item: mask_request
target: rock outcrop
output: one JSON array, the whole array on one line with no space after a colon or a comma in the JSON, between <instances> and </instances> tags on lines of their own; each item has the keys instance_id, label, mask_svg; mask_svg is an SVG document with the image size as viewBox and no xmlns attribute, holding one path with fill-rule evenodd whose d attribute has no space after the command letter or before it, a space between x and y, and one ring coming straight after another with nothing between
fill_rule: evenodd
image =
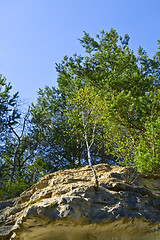
<instances>
[{"instance_id":1,"label":"rock outcrop","mask_svg":"<svg viewBox=\"0 0 160 240\"><path fill-rule=\"evenodd\" d=\"M76 169L60 171L48 175L44 177L36 184L24 192L17 198L0 202L0 240L82 240L160 240L160 175L148 175L138 174L134 168L130 167L122 167L110 166L106 164L100 164L95 166L99 179L99 190L95 189L94 184L94 176L89 166Z\"/></svg>"}]
</instances>

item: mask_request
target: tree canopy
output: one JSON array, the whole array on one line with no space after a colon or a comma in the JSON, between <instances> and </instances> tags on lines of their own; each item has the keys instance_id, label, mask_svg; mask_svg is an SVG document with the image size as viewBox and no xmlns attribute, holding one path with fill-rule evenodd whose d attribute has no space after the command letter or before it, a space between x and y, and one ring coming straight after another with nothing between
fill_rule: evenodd
<instances>
[{"instance_id":1,"label":"tree canopy","mask_svg":"<svg viewBox=\"0 0 160 240\"><path fill-rule=\"evenodd\" d=\"M145 172L156 172L160 170L160 54L160 41L158 41L158 46L157 51L153 57L149 57L144 49L139 47L137 56L129 47L129 37L127 34L123 37L119 36L116 30L112 29L108 32L103 30L94 38L85 32L83 38L79 40L81 45L86 50L84 56L75 54L71 57L65 56L61 63L55 65L58 75L58 88L51 87L47 86L43 89L39 89L36 103L32 104L24 115L21 112L18 100L18 94L10 95L11 85L6 83L6 79L1 76L0 81L0 146L1 150L0 157L0 184L1 188L0 193L0 199L17 196L23 190L35 182L42 175L62 169L83 166L89 163L90 166L100 163L105 163L117 165L132 165L136 167L138 171Z\"/></svg>"}]
</instances>

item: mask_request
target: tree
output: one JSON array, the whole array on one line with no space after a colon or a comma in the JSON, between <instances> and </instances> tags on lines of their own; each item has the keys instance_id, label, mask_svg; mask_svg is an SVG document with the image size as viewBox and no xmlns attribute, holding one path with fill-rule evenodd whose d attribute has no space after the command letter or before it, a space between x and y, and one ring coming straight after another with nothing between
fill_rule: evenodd
<instances>
[{"instance_id":1,"label":"tree","mask_svg":"<svg viewBox=\"0 0 160 240\"><path fill-rule=\"evenodd\" d=\"M98 134L100 134L100 128L103 127L104 123L104 116L106 109L105 103L101 97L95 92L93 87L90 87L86 85L85 84L84 88L77 90L72 93L72 97L68 99L68 104L74 106L69 113L67 110L66 116L67 114L69 124L70 124L72 131L71 135L78 131L79 135L85 140L86 147L88 159L88 163L92 170L95 178L95 183L97 190L98 188L98 177L92 163L91 157L91 153L93 145L96 143L96 139L98 139ZM83 128L79 128L79 124L80 124L84 127ZM99 148L101 147L100 145Z\"/></svg>"},{"instance_id":2,"label":"tree","mask_svg":"<svg viewBox=\"0 0 160 240\"><path fill-rule=\"evenodd\" d=\"M2 178L0 194L2 198L8 198L15 197L27 188L37 181L37 180L42 174L42 169L39 164L36 157L37 140L35 134L34 136L30 124L29 116L30 114L29 110L22 119L22 115L17 127L10 126L10 130L8 134L6 134L5 139L5 144L3 154L1 158L2 163L1 168L1 174Z\"/></svg>"},{"instance_id":3,"label":"tree","mask_svg":"<svg viewBox=\"0 0 160 240\"><path fill-rule=\"evenodd\" d=\"M39 143L37 151L39 156L41 156L43 160L46 164L46 168L48 172L53 172L60 169L65 168L69 168L73 167L80 166L80 159L82 154L83 148L83 142L76 135L71 137L70 133L72 130L69 125L65 116L65 112L70 108L67 104L66 96L63 92L54 88L45 87L44 90L39 89L39 96L36 104L32 106L31 113L32 111L32 121L34 125L34 130L39 136Z\"/></svg>"},{"instance_id":4,"label":"tree","mask_svg":"<svg viewBox=\"0 0 160 240\"><path fill-rule=\"evenodd\" d=\"M150 114L145 122L145 126L146 130L144 135L140 136L140 140L135 150L136 154L135 155L135 159L134 161L139 171L148 172L154 172L159 171L160 167L160 116L160 89L158 89L153 92L150 92L149 96L150 98L151 103Z\"/></svg>"},{"instance_id":5,"label":"tree","mask_svg":"<svg viewBox=\"0 0 160 240\"><path fill-rule=\"evenodd\" d=\"M33 131L31 122L30 121L30 110L26 113L22 115L22 111L17 93L12 96L10 92L12 87L10 83L8 84L6 83L6 79L1 76L0 81L0 131L0 196L0 200L17 196L24 190L32 185L43 173L43 169L41 166L39 158L36 155L37 141L38 141L37 137Z\"/></svg>"},{"instance_id":6,"label":"tree","mask_svg":"<svg viewBox=\"0 0 160 240\"><path fill-rule=\"evenodd\" d=\"M36 105L32 105L31 111L32 115L32 120L34 132L38 135L38 142L37 155L42 158L45 165L46 171L53 172L60 169L77 167L86 165L88 161L86 156L87 156L85 139L82 134L83 130L83 123L76 117L73 121L73 112L76 108L76 104L71 104L71 100L75 92L73 91L67 95L63 90L53 88L45 87L45 90L40 89L38 94L39 94ZM99 128L99 136L96 140L96 145L92 146L92 150L91 154L92 160L94 164L100 162L105 162L109 161L106 157L105 151L103 130ZM72 123L70 120L72 114ZM76 128L73 128L73 125L76 125Z\"/></svg>"},{"instance_id":7,"label":"tree","mask_svg":"<svg viewBox=\"0 0 160 240\"><path fill-rule=\"evenodd\" d=\"M141 138L144 139L147 128L146 122L150 114L151 104L149 93L154 91L155 85L157 89L160 87L159 72L160 55L158 51L152 60L148 57L146 52L140 47L137 57L129 47L129 36L119 37L117 33L113 28L110 32L105 32L102 30L100 35L97 35L96 39L92 38L88 33L84 32L84 36L80 41L85 50L87 55L84 58L75 54L74 56L69 58L66 55L61 64L57 64L56 68L58 72L58 80L59 88L67 94L67 95L76 89L81 89L84 85L88 84L94 87L100 96L106 101L107 109L107 113L105 122L108 124L104 127L107 136L110 140L110 145L106 140L106 150L110 149L111 153L123 164L134 164L134 158L137 151L134 151L137 147Z\"/></svg>"},{"instance_id":8,"label":"tree","mask_svg":"<svg viewBox=\"0 0 160 240\"><path fill-rule=\"evenodd\" d=\"M12 96L10 95L10 91L12 88L11 84L10 83L8 84L6 83L6 79L0 75L0 134L0 140L1 152L2 154L3 144L4 146L3 142L7 133L9 132L11 127L15 126L17 123L17 121L20 117L20 115L18 111L17 106L18 93L17 93Z\"/></svg>"},{"instance_id":9,"label":"tree","mask_svg":"<svg viewBox=\"0 0 160 240\"><path fill-rule=\"evenodd\" d=\"M17 106L18 97L18 93L17 93L12 96L11 96L10 92L12 88L11 84L10 83L6 84L6 79L0 75L0 183L1 193L4 190L6 182L6 175L8 168L8 164L5 160L6 150L7 145L8 147L8 136L9 136L11 132L11 128L12 128L16 127L20 118L20 115Z\"/></svg>"},{"instance_id":10,"label":"tree","mask_svg":"<svg viewBox=\"0 0 160 240\"><path fill-rule=\"evenodd\" d=\"M101 36L97 35L98 41L92 38L86 33L84 33L84 37L80 41L86 52L90 55L83 58L76 55L70 58L65 57L61 64L57 65L57 70L59 74L58 81L59 87L69 92L73 91L73 87L80 87L88 82L97 89L99 90L99 94L103 94L110 105L110 114L112 114L114 119L129 129L135 130L144 131L143 125L141 123L142 107L145 107L147 99L145 93L151 89L152 85L152 79L148 76L146 72L144 73L139 66L139 64L143 65L142 61L138 63L138 59L128 47L129 37L127 34L124 38L118 36L115 30L111 29L110 33L102 31ZM148 114L148 110L146 107L146 115Z\"/></svg>"},{"instance_id":11,"label":"tree","mask_svg":"<svg viewBox=\"0 0 160 240\"><path fill-rule=\"evenodd\" d=\"M85 32L83 38L79 40L86 53L83 57L75 54L71 57L65 56L60 64L56 64L56 68L58 73L58 89L47 87L43 90L39 88L37 103L32 105L30 110L23 115L21 109L19 102L18 93L11 95L11 83L6 84L6 79L0 75L0 193L1 199L17 196L22 191L38 180L39 176L61 169L85 166L88 162L94 174L96 186L98 189L98 179L93 164L106 162L112 164L135 165L140 172L157 172L160 168L160 149L159 151L160 137L160 61L160 42L158 39L158 49L153 58L149 58L147 54L143 48L139 47L137 57L129 47L129 37L127 34L123 37L119 36L113 28L108 32L103 30L94 38Z\"/></svg>"}]
</instances>

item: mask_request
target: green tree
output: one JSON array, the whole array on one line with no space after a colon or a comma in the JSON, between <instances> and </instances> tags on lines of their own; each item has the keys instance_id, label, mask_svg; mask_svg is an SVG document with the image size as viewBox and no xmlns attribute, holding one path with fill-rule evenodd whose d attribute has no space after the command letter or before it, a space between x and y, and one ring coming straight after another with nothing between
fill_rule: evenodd
<instances>
[{"instance_id":1,"label":"green tree","mask_svg":"<svg viewBox=\"0 0 160 240\"><path fill-rule=\"evenodd\" d=\"M136 154L135 155L135 159L134 161L139 171L152 172L154 172L159 171L160 167L160 116L160 89L159 89L149 93L150 101L151 101L150 114L145 122L145 126L146 130L143 136L140 136L140 140L136 148L135 149Z\"/></svg>"},{"instance_id":2,"label":"green tree","mask_svg":"<svg viewBox=\"0 0 160 240\"><path fill-rule=\"evenodd\" d=\"M4 141L6 134L11 130L9 129L17 124L17 121L20 117L20 115L18 111L17 106L18 93L17 93L12 96L11 97L10 91L12 88L11 84L10 83L8 84L6 83L6 79L0 75L0 145L2 149L3 143L3 139Z\"/></svg>"},{"instance_id":3,"label":"green tree","mask_svg":"<svg viewBox=\"0 0 160 240\"><path fill-rule=\"evenodd\" d=\"M8 137L11 133L11 128L16 127L20 118L20 115L17 106L18 97L18 93L17 93L12 96L11 95L10 90L11 92L12 87L10 83L7 84L6 79L0 75L0 186L1 192L4 192L5 185L7 180L8 180L5 174L7 173L9 164L5 160L6 151L6 147L8 143Z\"/></svg>"},{"instance_id":4,"label":"green tree","mask_svg":"<svg viewBox=\"0 0 160 240\"><path fill-rule=\"evenodd\" d=\"M8 84L6 83L6 79L1 76L0 81L0 151L0 200L17 196L24 190L33 184L43 173L43 169L39 159L36 155L37 142L37 137L33 131L32 126L30 120L30 110L23 115L19 101L18 92L12 96L10 92L12 87L10 83Z\"/></svg>"},{"instance_id":5,"label":"green tree","mask_svg":"<svg viewBox=\"0 0 160 240\"><path fill-rule=\"evenodd\" d=\"M102 128L104 124L104 114L106 110L105 102L103 100L94 90L94 88L86 85L82 88L73 92L72 93L72 97L68 99L68 102L69 106L73 106L74 107L70 109L70 111L67 110L66 114L68 118L69 125L70 125L72 130L69 135L73 136L76 132L76 134L81 136L81 137L85 142L87 155L88 163L92 170L94 175L95 179L96 188L98 189L98 177L92 163L92 159L91 152L94 145L99 143L95 141L98 139L98 135L100 134L100 128ZM79 127L80 123L82 127ZM100 145L99 148L101 147Z\"/></svg>"},{"instance_id":6,"label":"green tree","mask_svg":"<svg viewBox=\"0 0 160 240\"><path fill-rule=\"evenodd\" d=\"M46 168L48 172L52 172L58 170L58 169L75 167L80 165L80 159L82 154L83 148L83 142L76 135L71 137L70 133L72 130L69 125L66 118L65 113L71 106L67 106L67 102L65 94L61 91L54 88L45 87L45 90L40 89L38 94L39 94L36 104L32 106L31 113L32 111L32 121L34 125L34 130L39 136L39 143L37 151L39 156L40 156L46 164Z\"/></svg>"},{"instance_id":7,"label":"green tree","mask_svg":"<svg viewBox=\"0 0 160 240\"><path fill-rule=\"evenodd\" d=\"M144 139L147 130L147 126L146 122L151 111L152 104L149 95L150 92L154 92L155 87L158 89L160 85L159 76L159 59L160 57L159 50L151 60L140 46L137 57L129 47L129 36L125 35L124 37L118 36L117 32L113 29L109 32L102 31L95 39L85 32L83 37L80 41L86 52L86 56L82 57L75 54L74 56L69 58L66 55L61 64L57 64L58 80L59 88L67 94L65 95L70 95L73 90L83 88L83 85L90 84L106 102L107 107L108 105L104 129L106 133L106 151L112 154L124 164L137 164L134 160L136 152L135 150L139 144L140 139Z\"/></svg>"},{"instance_id":8,"label":"green tree","mask_svg":"<svg viewBox=\"0 0 160 240\"><path fill-rule=\"evenodd\" d=\"M70 58L65 57L61 64L57 65L57 70L59 74L58 81L59 87L69 92L73 91L73 87L80 87L84 84L89 82L92 85L99 90L99 93L105 95L106 101L108 101L110 105L110 114L112 114L114 119L129 129L144 131L143 125L140 122L144 120L141 118L142 112L142 108L146 106L147 99L145 94L152 86L152 80L148 75L148 71L147 73L142 70L143 62L138 62L138 58L134 54L128 47L129 37L127 34L124 38L118 36L115 30L111 29L110 33L102 31L101 36L97 35L97 41L89 36L90 35L84 32L84 36L80 42L89 55L83 58L76 55ZM147 115L149 109L145 109Z\"/></svg>"}]
</instances>

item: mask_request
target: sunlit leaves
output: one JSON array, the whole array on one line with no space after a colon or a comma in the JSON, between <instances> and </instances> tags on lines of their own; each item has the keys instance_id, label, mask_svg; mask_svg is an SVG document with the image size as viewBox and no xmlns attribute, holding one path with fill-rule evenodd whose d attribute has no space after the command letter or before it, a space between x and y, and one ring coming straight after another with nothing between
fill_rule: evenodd
<instances>
[{"instance_id":1,"label":"sunlit leaves","mask_svg":"<svg viewBox=\"0 0 160 240\"><path fill-rule=\"evenodd\" d=\"M59 86L67 95L74 91L84 89L84 86L92 86L105 102L107 109L103 121L103 134L105 131L107 138L104 133L103 136L108 153L109 151L124 163L133 163L137 152L136 151L139 141L145 141L145 135L148 130L147 120L150 122L156 121L158 114L158 108L154 107L155 111L154 112L152 121L150 117L153 103L151 99L151 94L155 95L156 91L160 88L159 71L160 67L159 48L153 58L149 58L145 50L140 46L137 57L129 47L129 37L127 34L123 37L119 36L117 32L113 29L108 32L103 30L94 38L85 32L83 38L79 41L86 52L86 56L82 58L76 55L72 58L65 58L56 70L59 72L58 81ZM78 102L78 106L81 107L81 102ZM75 116L77 112L74 108ZM79 115L79 121L82 120ZM77 64L78 59L80 64Z\"/></svg>"},{"instance_id":2,"label":"sunlit leaves","mask_svg":"<svg viewBox=\"0 0 160 240\"><path fill-rule=\"evenodd\" d=\"M88 87L87 85L82 88L78 90L73 92L71 98L68 98L68 104L72 106L66 114L68 116L68 120L70 124L72 124L73 131L76 131L77 127L80 123L81 127L84 119L85 122L85 126L90 132L90 128L92 128L94 124L99 125L97 124L102 124L102 119L104 118L105 110L106 104L105 106L105 101L95 92L93 87Z\"/></svg>"}]
</instances>

